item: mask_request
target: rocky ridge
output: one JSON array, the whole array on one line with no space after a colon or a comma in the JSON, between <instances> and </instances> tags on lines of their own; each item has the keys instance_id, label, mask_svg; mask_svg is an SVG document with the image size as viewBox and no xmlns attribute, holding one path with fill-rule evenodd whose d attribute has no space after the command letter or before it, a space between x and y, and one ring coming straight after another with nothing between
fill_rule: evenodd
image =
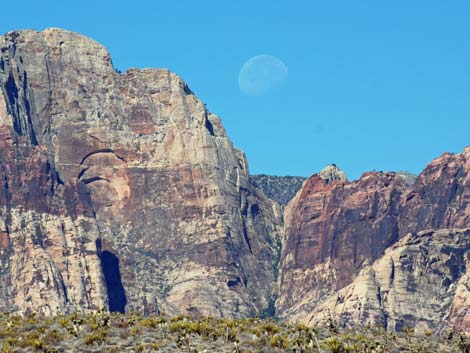
<instances>
[{"instance_id":1,"label":"rocky ridge","mask_svg":"<svg viewBox=\"0 0 470 353\"><path fill-rule=\"evenodd\" d=\"M334 164L306 180L299 177L250 176L246 158L229 140L219 117L209 112L181 78L165 69L131 69L122 74L115 71L109 54L103 46L83 36L56 28L43 31L14 31L0 37L0 239L0 310L26 314L34 311L46 315L95 310L106 307L113 311L138 311L147 315L163 312L238 318L276 315L289 321L317 323L333 318L343 326L378 324L397 331L411 325L422 331L441 330L450 326L470 331L467 309L469 300L468 243L470 220L470 147L458 154L446 153L429 164L418 177L401 172L368 172L353 182Z\"/></svg>"},{"instance_id":2,"label":"rocky ridge","mask_svg":"<svg viewBox=\"0 0 470 353\"><path fill-rule=\"evenodd\" d=\"M380 172L366 173L353 183L340 180L328 183L318 175L313 175L286 208L284 240L280 267L278 308L280 316L295 321L320 322L327 317L337 319L342 325L375 324L384 325L391 330L399 330L406 326L426 330L440 330L447 326L454 326L465 331L470 329L466 312L468 277L467 263L469 214L468 197L470 190L470 148L467 147L461 154L446 153L429 164L416 179L402 173Z\"/></svg>"}]
</instances>

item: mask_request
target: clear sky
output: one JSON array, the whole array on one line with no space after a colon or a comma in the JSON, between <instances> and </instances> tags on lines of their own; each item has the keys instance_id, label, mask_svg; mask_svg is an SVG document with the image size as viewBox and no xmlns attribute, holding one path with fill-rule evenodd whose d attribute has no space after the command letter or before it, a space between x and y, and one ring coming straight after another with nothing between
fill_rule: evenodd
<instances>
[{"instance_id":1,"label":"clear sky","mask_svg":"<svg viewBox=\"0 0 470 353\"><path fill-rule=\"evenodd\" d=\"M222 0L88 1L3 1L0 13L0 32L4 33L14 29L59 27L79 32L99 41L109 49L116 67L123 71L131 67L166 67L180 75L211 111L220 116L234 144L246 152L252 173L308 176L330 163L336 163L353 179L368 170L404 170L419 173L426 164L445 151L458 152L470 143L470 0L323 1L309 0ZM243 64L250 58L260 54L272 55L282 60L288 68L288 78L281 89L261 96L246 95L239 89L238 74Z\"/></svg>"}]
</instances>

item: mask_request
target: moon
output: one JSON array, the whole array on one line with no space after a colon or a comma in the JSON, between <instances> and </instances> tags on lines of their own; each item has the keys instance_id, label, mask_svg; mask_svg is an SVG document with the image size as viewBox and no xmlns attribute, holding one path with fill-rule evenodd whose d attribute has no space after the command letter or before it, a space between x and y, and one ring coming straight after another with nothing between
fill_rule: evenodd
<instances>
[{"instance_id":1,"label":"moon","mask_svg":"<svg viewBox=\"0 0 470 353\"><path fill-rule=\"evenodd\" d=\"M288 78L288 69L284 62L278 58L270 55L258 55L251 58L244 63L240 70L238 80L240 90L245 94L252 96L257 96L264 95L273 91L280 89Z\"/></svg>"}]
</instances>

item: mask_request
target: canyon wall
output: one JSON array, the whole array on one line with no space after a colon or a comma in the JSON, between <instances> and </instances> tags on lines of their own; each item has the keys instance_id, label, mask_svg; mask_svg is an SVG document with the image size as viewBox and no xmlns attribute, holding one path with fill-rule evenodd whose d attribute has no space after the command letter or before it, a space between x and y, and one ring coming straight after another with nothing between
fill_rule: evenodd
<instances>
[{"instance_id":1,"label":"canyon wall","mask_svg":"<svg viewBox=\"0 0 470 353\"><path fill-rule=\"evenodd\" d=\"M283 248L280 266L278 312L281 317L294 321L319 322L333 319L345 326L372 324L384 325L391 330L400 330L405 326L418 326L422 331L440 329L450 325L466 330L470 329L465 307L468 282L468 239L470 176L470 147L459 154L446 153L429 164L417 178L403 173L381 172L366 173L354 182L333 178L325 179L324 174L313 175L286 208ZM394 281L391 274L402 277L399 281ZM437 303L439 308L432 307Z\"/></svg>"},{"instance_id":2,"label":"canyon wall","mask_svg":"<svg viewBox=\"0 0 470 353\"><path fill-rule=\"evenodd\" d=\"M247 161L243 153L234 148L217 116L209 112L181 78L165 69L131 69L122 74L115 71L109 54L103 46L84 36L58 29L48 29L42 32L26 30L8 33L0 38L0 162L3 185L0 195L2 283L0 294L0 305L5 307L13 305L21 311L31 307L45 313L55 313L69 307L94 309L107 306L113 311L138 310L146 313L165 312L240 317L262 315L273 306L275 287L275 268L279 257L282 220L280 208L250 183Z\"/></svg>"},{"instance_id":3,"label":"canyon wall","mask_svg":"<svg viewBox=\"0 0 470 353\"><path fill-rule=\"evenodd\" d=\"M0 37L0 251L0 310L22 313L37 312L47 315L83 310L140 311L147 315L161 312L232 317L275 316L286 320L316 324L335 319L341 326L380 325L397 332L410 325L423 332L450 327L470 331L469 307L470 147L458 154L447 153L430 163L418 177L402 172L368 172L353 182L334 164L308 179L261 176L250 176L245 155L233 146L217 116L208 111L180 77L165 69L130 69L123 73L116 72L106 48L86 37L59 29L14 31Z\"/></svg>"}]
</instances>

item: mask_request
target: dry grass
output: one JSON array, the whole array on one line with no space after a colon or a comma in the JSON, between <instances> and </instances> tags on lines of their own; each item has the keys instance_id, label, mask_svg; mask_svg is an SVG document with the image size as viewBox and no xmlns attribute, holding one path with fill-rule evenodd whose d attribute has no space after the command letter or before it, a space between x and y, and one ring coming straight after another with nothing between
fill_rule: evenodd
<instances>
[{"instance_id":1,"label":"dry grass","mask_svg":"<svg viewBox=\"0 0 470 353\"><path fill-rule=\"evenodd\" d=\"M280 323L273 320L250 319L242 320L203 318L197 319L181 316L171 318L165 316L143 317L135 313L121 314L112 314L101 311L88 314L75 313L70 315L51 318L45 318L35 315L23 317L15 315L0 314L0 352L182 352L196 352L265 353L274 352L311 353L316 352L331 353L427 352L455 352L470 353L470 342L466 336L455 333L441 337L429 332L421 336L414 335L412 329L398 335L380 329L366 328L354 331L350 330L339 330L335 327L318 328Z\"/></svg>"}]
</instances>

